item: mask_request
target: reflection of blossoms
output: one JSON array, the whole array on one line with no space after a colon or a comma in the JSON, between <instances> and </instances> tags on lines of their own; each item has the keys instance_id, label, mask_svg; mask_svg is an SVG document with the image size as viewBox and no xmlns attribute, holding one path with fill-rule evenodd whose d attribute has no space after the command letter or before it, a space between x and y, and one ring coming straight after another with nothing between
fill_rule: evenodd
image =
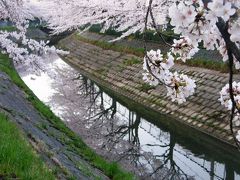
<instances>
[{"instance_id":1,"label":"reflection of blossoms","mask_svg":"<svg viewBox=\"0 0 240 180\"><path fill-rule=\"evenodd\" d=\"M237 132L237 136L236 137L239 142L240 142L240 130Z\"/></svg>"}]
</instances>

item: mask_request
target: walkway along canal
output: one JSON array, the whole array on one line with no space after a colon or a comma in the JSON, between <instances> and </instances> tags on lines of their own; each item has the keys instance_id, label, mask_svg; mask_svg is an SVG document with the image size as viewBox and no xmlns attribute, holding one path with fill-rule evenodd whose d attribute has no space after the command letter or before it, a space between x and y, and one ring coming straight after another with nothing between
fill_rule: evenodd
<instances>
[{"instance_id":1,"label":"walkway along canal","mask_svg":"<svg viewBox=\"0 0 240 180\"><path fill-rule=\"evenodd\" d=\"M134 173L142 179L200 179L204 180L211 179L240 179L240 154L230 146L218 142L205 135L192 130L172 120L168 117L157 113L148 109L125 98L114 92L95 83L82 74L83 72L69 65L56 55L48 55L42 67L46 71L40 75L36 75L35 72L26 71L27 67L22 66L18 66L17 69L22 78L25 82L40 99L50 106L55 113L64 120L67 125L81 136L90 147L110 161L116 161L122 165L122 167Z\"/></svg>"},{"instance_id":2,"label":"walkway along canal","mask_svg":"<svg viewBox=\"0 0 240 180\"><path fill-rule=\"evenodd\" d=\"M187 75L196 81L197 87L195 93L186 100L188 101L180 105L179 105L166 96L166 88L160 85L152 87L145 83L142 79L143 68L142 67L143 58L130 54L128 54L122 49L129 48L124 46L120 48L111 44L106 44L105 40L91 44L91 42L83 40L79 35L74 34L60 41L59 46L69 50L71 54L64 56L64 60L75 65L88 77L115 92L129 98L133 101L141 104L151 109L174 119L182 124L184 124L226 143L234 146L235 145L229 124L229 111L220 104L219 100L219 93L223 86L228 83L228 74L206 69L176 64L173 68L174 70ZM238 73L233 79L238 82L240 77ZM236 132L240 130L238 126L232 129Z\"/></svg>"}]
</instances>

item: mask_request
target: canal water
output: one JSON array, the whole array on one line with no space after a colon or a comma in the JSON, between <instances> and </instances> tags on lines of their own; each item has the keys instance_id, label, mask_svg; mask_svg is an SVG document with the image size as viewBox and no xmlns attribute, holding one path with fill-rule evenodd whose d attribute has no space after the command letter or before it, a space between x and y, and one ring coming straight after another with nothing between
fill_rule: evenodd
<instances>
[{"instance_id":1,"label":"canal water","mask_svg":"<svg viewBox=\"0 0 240 180\"><path fill-rule=\"evenodd\" d=\"M41 100L49 106L55 114L59 116L72 130L79 134L84 141L99 154L103 156L110 161L117 161L123 168L136 174L139 179L154 179L158 180L165 179L197 179L201 180L222 179L240 179L240 153L231 148L210 139L190 131L189 129L176 125L169 125L170 119L162 115L150 111L140 105L134 105L128 100L123 100L118 97L114 97L111 92L107 92L102 88L86 77L82 75L80 71L66 63L56 55L49 55L45 57L45 62L39 67L45 71L38 73L23 65L16 65L16 68L24 81L37 96Z\"/></svg>"}]
</instances>

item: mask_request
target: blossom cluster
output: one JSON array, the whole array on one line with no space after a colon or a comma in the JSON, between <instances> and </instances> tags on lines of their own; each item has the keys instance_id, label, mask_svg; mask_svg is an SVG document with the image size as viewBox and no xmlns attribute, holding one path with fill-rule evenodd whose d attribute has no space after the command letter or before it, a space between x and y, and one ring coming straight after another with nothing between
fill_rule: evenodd
<instances>
[{"instance_id":1,"label":"blossom cluster","mask_svg":"<svg viewBox=\"0 0 240 180\"><path fill-rule=\"evenodd\" d=\"M232 102L230 98L230 93L229 95L230 89L229 84L228 84L224 86L220 92L220 99L219 99L222 105L223 105L229 110L233 109L232 108ZM234 98L237 107L240 108L240 82L238 82L238 83L234 81L232 84L232 91Z\"/></svg>"},{"instance_id":2,"label":"blossom cluster","mask_svg":"<svg viewBox=\"0 0 240 180\"><path fill-rule=\"evenodd\" d=\"M236 103L236 107L234 115L233 121L235 125L235 126L240 127L240 82L238 82L238 83L234 81L232 84L232 91L234 102ZM231 110L233 106L233 103L230 97L230 89L229 84L228 84L224 86L220 92L220 98L219 100L223 106L224 105L228 110ZM236 137L239 142L240 140L240 131L238 131Z\"/></svg>"},{"instance_id":3,"label":"blossom cluster","mask_svg":"<svg viewBox=\"0 0 240 180\"><path fill-rule=\"evenodd\" d=\"M194 56L193 55L197 53L199 49L196 44L193 44L192 40L190 38L186 37L181 37L181 39L177 40L174 39L174 45L173 43L171 51L175 56L179 56L176 58L179 59L183 61L184 62L186 62L186 60L190 59Z\"/></svg>"},{"instance_id":4,"label":"blossom cluster","mask_svg":"<svg viewBox=\"0 0 240 180\"><path fill-rule=\"evenodd\" d=\"M1 53L8 54L11 59L16 63L21 63L26 65L30 68L34 68L35 70L39 71L38 64L42 59L42 55L50 52L54 52L65 53L64 51L58 50L54 47L48 47L47 42L41 41L37 41L26 36L26 34L29 27L29 22L34 19L32 12L32 10L26 1L20 0L15 0L7 1L3 0L5 1L0 1L0 17L1 21L7 21L13 26L13 30L9 31L5 30L0 30L0 45Z\"/></svg>"},{"instance_id":5,"label":"blossom cluster","mask_svg":"<svg viewBox=\"0 0 240 180\"><path fill-rule=\"evenodd\" d=\"M222 19L226 23L230 24L228 31L231 41L239 48L240 33L239 18L237 12L239 8L239 3L236 1L213 0L207 4L203 4L202 1L187 1L182 1L174 3L169 7L168 16L170 19L170 23L173 27L174 32L181 35L180 39L175 39L169 53L173 55L174 59L185 61L190 59L198 52L199 43L202 42L203 46L208 50L213 50L217 49L222 56L224 62L228 61L228 53L225 40L217 27L217 23ZM154 66L154 63L150 63L152 67L147 69L153 72L154 76L147 76L144 72L144 80L152 84L156 84L157 80L162 80L167 87L168 94L171 98L179 103L184 102L186 97L193 94L195 86L194 81L184 75L185 79L187 85L185 89L179 88L175 91L172 91L174 87L180 87L177 85L186 83L173 83L179 81L178 74L174 73L175 77L169 70L163 72L161 66ZM240 70L240 61L233 53L235 68ZM142 67L146 70L146 61ZM172 82L172 86L165 82ZM153 61L150 56L149 62ZM156 72L158 72L158 77L156 73Z\"/></svg>"},{"instance_id":6,"label":"blossom cluster","mask_svg":"<svg viewBox=\"0 0 240 180\"><path fill-rule=\"evenodd\" d=\"M239 3L234 1L213 0L207 4L207 8L200 0L198 1L183 1L177 4L173 4L169 9L169 16L171 20L170 22L173 27L174 25L174 32L180 34L184 37L191 39L191 40L186 47L192 47L193 51L189 51L188 55L182 49L184 57L190 58L196 53L199 42L203 42L203 46L208 50L212 50L217 49L223 57L223 61L227 61L228 59L226 44L216 24L219 20L219 18L223 19L225 22L229 22L230 26L228 30L230 34L230 38L239 48L239 35L240 29L239 22L239 18L237 15L237 11L239 8ZM236 68L239 69L239 60L235 59L234 63ZM236 17L232 16L236 15Z\"/></svg>"},{"instance_id":7,"label":"blossom cluster","mask_svg":"<svg viewBox=\"0 0 240 180\"><path fill-rule=\"evenodd\" d=\"M196 86L195 81L183 74L178 74L177 72L171 73L170 69L174 64L174 57L169 52L165 58L159 49L156 51L152 50L148 52L147 53L144 59L143 67L144 71L143 76L143 80L151 85L157 85L160 83L164 84L166 87L168 92L167 94L170 98L171 96L172 101L177 101L178 103L182 103L186 101L186 98L193 94Z\"/></svg>"},{"instance_id":8,"label":"blossom cluster","mask_svg":"<svg viewBox=\"0 0 240 180\"><path fill-rule=\"evenodd\" d=\"M145 22L146 12L149 5L149 0L103 0L99 1L95 0L70 0L63 0L59 1L55 0L42 0L37 2L31 3L30 1L29 6L35 11L32 11L33 15L40 18L48 23L49 28L53 29L52 33L57 34L63 32L67 30L77 29L81 29L87 30L93 25L98 24L102 25L102 32L110 28L112 28L117 31L123 32L122 36L116 39L117 40L125 37L137 32L143 32L145 28ZM154 0L152 3L152 9L154 16L158 17L155 22L157 26L161 26L165 25L167 21L165 17L169 9L161 7L170 6L168 5L173 3L170 1L168 2L160 0ZM152 27L150 20L147 24L148 28Z\"/></svg>"}]
</instances>

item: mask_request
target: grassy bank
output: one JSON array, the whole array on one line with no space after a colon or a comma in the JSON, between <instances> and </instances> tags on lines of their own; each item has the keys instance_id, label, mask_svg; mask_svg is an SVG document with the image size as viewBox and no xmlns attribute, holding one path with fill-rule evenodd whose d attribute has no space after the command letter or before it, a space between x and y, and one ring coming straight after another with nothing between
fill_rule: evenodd
<instances>
[{"instance_id":1,"label":"grassy bank","mask_svg":"<svg viewBox=\"0 0 240 180\"><path fill-rule=\"evenodd\" d=\"M125 53L130 54L137 55L135 56L143 57L144 55L144 48L137 48L125 46L114 44L116 43L111 43L103 41L96 40L92 40L82 37L81 35L75 34L74 37L75 37L79 40L83 42L88 43L93 45L98 46L106 50L111 50Z\"/></svg>"},{"instance_id":2,"label":"grassy bank","mask_svg":"<svg viewBox=\"0 0 240 180\"><path fill-rule=\"evenodd\" d=\"M144 48L137 48L126 46L120 45L99 40L91 40L76 34L75 33L75 37L81 41L94 45L98 46L106 50L111 50L126 53L135 55L140 57L144 57ZM226 73L227 71L228 73L228 66L227 64L220 61L216 61L205 59L198 58L194 58L193 59L186 61L186 63L181 62L183 61L176 61L177 64L183 64L194 67L200 67L208 69L215 70Z\"/></svg>"},{"instance_id":3,"label":"grassy bank","mask_svg":"<svg viewBox=\"0 0 240 180\"><path fill-rule=\"evenodd\" d=\"M89 30L91 32L92 32L104 35L108 35L113 36L120 37L125 31L120 32L115 30L112 28L107 29L104 33L101 32L102 26L100 24L96 24L92 26L91 26ZM154 32L156 31L148 30L147 30L144 35L146 40L148 41L157 42L161 42L162 40L162 39L159 35ZM169 29L166 30L160 31L159 31L164 39L168 42L173 42L173 39L179 37L179 35L174 34L173 30ZM131 38L136 39L143 39L143 33L137 32L133 34L132 33Z\"/></svg>"},{"instance_id":4,"label":"grassy bank","mask_svg":"<svg viewBox=\"0 0 240 180\"><path fill-rule=\"evenodd\" d=\"M1 32L2 31L6 31L11 32L17 30L15 27L11 26L3 26L5 27L0 27Z\"/></svg>"},{"instance_id":5,"label":"grassy bank","mask_svg":"<svg viewBox=\"0 0 240 180\"><path fill-rule=\"evenodd\" d=\"M97 46L101 47L101 48L106 50L110 50L126 53L131 54L141 57L145 56L144 55L144 48L135 48L126 46L118 45L114 43L104 42L106 41L92 40L88 39L76 34L75 33L75 37L81 41Z\"/></svg>"},{"instance_id":6,"label":"grassy bank","mask_svg":"<svg viewBox=\"0 0 240 180\"><path fill-rule=\"evenodd\" d=\"M44 177L45 180L55 179L53 174L44 164L40 158L36 155L31 147L27 142L23 135L13 122L11 122L8 117L7 117L2 113L0 113L0 179L36 179L41 179Z\"/></svg>"},{"instance_id":7,"label":"grassy bank","mask_svg":"<svg viewBox=\"0 0 240 180\"><path fill-rule=\"evenodd\" d=\"M62 120L55 116L53 112L36 97L33 93L24 83L21 79L18 74L13 67L11 62L6 55L1 55L0 53L0 71L3 71L8 74L14 83L18 86L27 94L28 98L28 99L39 112L48 119L55 128L60 130L61 131L65 134L67 138L64 139L62 143L66 144L69 147L74 151L78 152L84 158L91 164L95 167L99 169L104 172L104 174L111 178L112 179L122 179L126 180L130 179L134 179L134 176L132 174L125 172L115 163L110 163L106 161L87 146L81 139L79 139L81 138L68 128L66 126L63 122Z\"/></svg>"}]
</instances>

